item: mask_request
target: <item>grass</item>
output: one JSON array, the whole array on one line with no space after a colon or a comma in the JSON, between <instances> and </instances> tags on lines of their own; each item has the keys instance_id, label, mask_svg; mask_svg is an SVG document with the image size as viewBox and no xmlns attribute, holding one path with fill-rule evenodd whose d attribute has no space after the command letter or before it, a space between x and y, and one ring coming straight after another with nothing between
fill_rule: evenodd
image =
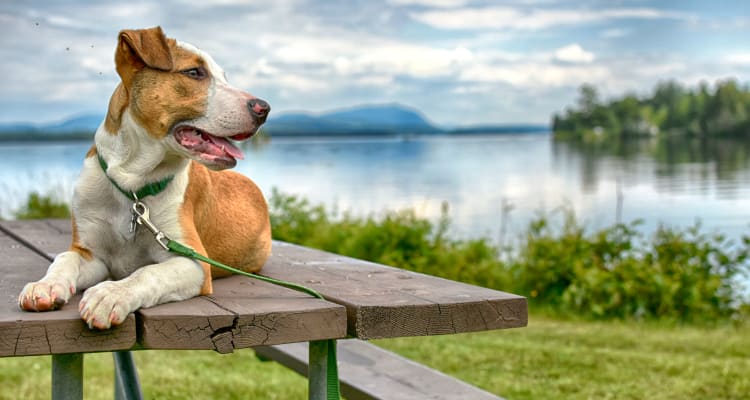
<instances>
[{"instance_id":1,"label":"grass","mask_svg":"<svg viewBox=\"0 0 750 400\"><path fill-rule=\"evenodd\" d=\"M528 328L457 335L379 340L376 344L510 399L745 399L750 391L750 328L726 326L712 328L655 323L606 321L602 322L562 320L532 315ZM241 398L292 399L306 398L307 384L303 378L275 363L259 361L251 350L242 350L227 356L207 351L142 351L135 354L145 397L152 399L204 398L229 399ZM0 399L49 399L50 357L24 357L0 359ZM102 399L112 397L112 363L110 354L92 354L85 357L85 398Z\"/></svg>"},{"instance_id":2,"label":"grass","mask_svg":"<svg viewBox=\"0 0 750 400\"><path fill-rule=\"evenodd\" d=\"M691 398L714 399L743 399L750 393L750 333L747 329L734 327L704 328L647 323L564 321L539 317L531 319L528 327L523 329L429 338L404 338L378 342L379 345L500 395L512 399L680 399Z\"/></svg>"},{"instance_id":3,"label":"grass","mask_svg":"<svg viewBox=\"0 0 750 400\"><path fill-rule=\"evenodd\" d=\"M244 399L249 398L286 400L306 398L307 383L304 378L278 364L271 362L262 362L256 358L252 350L244 350L224 355L209 351L143 351L133 352L145 399ZM51 356L0 359L0 399L50 399ZM84 399L113 399L113 362L110 353L85 354L84 361Z\"/></svg>"}]
</instances>

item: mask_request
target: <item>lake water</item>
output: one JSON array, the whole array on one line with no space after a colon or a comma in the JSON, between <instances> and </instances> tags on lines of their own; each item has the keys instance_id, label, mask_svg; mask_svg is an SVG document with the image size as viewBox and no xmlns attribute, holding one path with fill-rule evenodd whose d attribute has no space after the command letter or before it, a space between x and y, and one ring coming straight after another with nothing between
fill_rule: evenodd
<instances>
[{"instance_id":1,"label":"lake water","mask_svg":"<svg viewBox=\"0 0 750 400\"><path fill-rule=\"evenodd\" d=\"M274 187L285 193L302 195L313 201L362 215L412 207L420 216L438 219L444 201L449 205L453 235L460 237L485 236L497 240L504 229L510 238L521 231L536 213L570 207L591 228L608 226L620 219L626 222L638 218L644 220L643 230L650 231L661 223L677 227L691 226L699 218L705 228L735 237L750 232L750 144L740 141L672 141L642 140L605 146L593 146L555 141L547 134L526 134L461 137L412 137L404 139L324 138L275 138L265 145L249 148L237 169L255 180L268 195ZM31 191L50 193L67 200L89 143L0 143L0 213L7 218L21 205Z\"/></svg>"}]
</instances>

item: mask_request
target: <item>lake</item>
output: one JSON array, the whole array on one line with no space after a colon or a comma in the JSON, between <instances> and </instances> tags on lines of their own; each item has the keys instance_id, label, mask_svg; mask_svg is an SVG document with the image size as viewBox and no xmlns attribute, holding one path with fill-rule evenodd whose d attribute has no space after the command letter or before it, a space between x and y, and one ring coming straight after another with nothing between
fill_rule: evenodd
<instances>
[{"instance_id":1,"label":"lake","mask_svg":"<svg viewBox=\"0 0 750 400\"><path fill-rule=\"evenodd\" d=\"M704 228L736 237L750 232L750 144L737 140L716 140L706 141L679 139L668 141L651 139L598 145L554 141L549 134L521 134L517 135L483 135L462 137L348 138L274 138L269 143L248 148L245 159L238 164L237 170L253 178L268 195L274 187L285 193L303 195L312 201L361 215L405 208L414 209L418 215L437 220L443 203L447 203L452 221L452 234L457 237L488 237L498 241L504 230L507 238L518 234L538 212L556 212L562 207L570 208L591 228L608 226L618 221L644 220L643 231L651 231L661 223L676 227L688 227L700 219ZM68 200L83 157L91 143L0 143L0 214L7 219L20 207L30 192L51 193Z\"/></svg>"}]
</instances>

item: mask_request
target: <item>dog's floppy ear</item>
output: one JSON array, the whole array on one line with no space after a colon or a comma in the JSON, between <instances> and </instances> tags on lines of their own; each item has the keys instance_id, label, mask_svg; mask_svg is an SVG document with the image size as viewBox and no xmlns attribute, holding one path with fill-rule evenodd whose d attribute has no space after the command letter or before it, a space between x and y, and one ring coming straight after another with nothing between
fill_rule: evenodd
<instances>
[{"instance_id":1,"label":"dog's floppy ear","mask_svg":"<svg viewBox=\"0 0 750 400\"><path fill-rule=\"evenodd\" d=\"M134 74L145 66L156 69L168 71L173 68L172 56L165 36L160 26L158 26L153 28L136 30L124 30L119 33L118 44L115 54L116 69L122 79L127 88Z\"/></svg>"}]
</instances>

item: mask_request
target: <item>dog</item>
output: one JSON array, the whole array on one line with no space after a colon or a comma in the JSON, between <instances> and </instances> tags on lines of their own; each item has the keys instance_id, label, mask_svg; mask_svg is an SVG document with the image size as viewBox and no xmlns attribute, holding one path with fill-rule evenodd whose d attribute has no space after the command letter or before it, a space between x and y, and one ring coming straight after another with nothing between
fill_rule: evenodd
<instances>
[{"instance_id":1,"label":"dog","mask_svg":"<svg viewBox=\"0 0 750 400\"><path fill-rule=\"evenodd\" d=\"M107 115L96 132L75 187L71 210L72 242L69 250L57 255L41 280L27 284L19 295L19 306L26 311L46 311L61 308L76 292L85 290L78 307L82 318L91 329L107 329L122 323L129 313L141 308L212 293L212 279L229 274L207 264L173 254L164 249L151 232L135 223L133 208L136 200L148 206L149 220L169 237L209 257L248 272L259 272L271 252L271 231L266 201L256 184L246 177L227 169L235 166L242 153L232 142L249 139L265 121L270 109L268 103L230 85L223 70L209 55L190 44L166 37L160 27L147 29L120 31L115 55L116 70L121 80L110 99Z\"/></svg>"}]
</instances>

